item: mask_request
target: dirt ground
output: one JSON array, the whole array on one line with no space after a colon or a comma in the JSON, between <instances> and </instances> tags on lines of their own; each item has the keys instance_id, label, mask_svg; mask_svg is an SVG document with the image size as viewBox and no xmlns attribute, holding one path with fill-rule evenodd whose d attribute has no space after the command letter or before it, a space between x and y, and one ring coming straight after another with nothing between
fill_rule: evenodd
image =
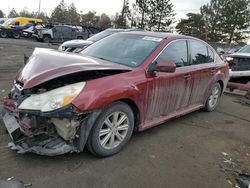
<instances>
[{"instance_id":1,"label":"dirt ground","mask_svg":"<svg viewBox=\"0 0 250 188\"><path fill-rule=\"evenodd\" d=\"M226 152L239 166L243 170L250 171L250 107L239 103L240 97L231 95L224 95L218 108L215 112L210 113L198 111L174 120L168 122L144 132L134 134L128 146L120 153L112 157L100 159L93 156L87 151L79 154L70 154L54 157L48 157L31 154L20 155L6 147L10 139L3 129L3 123L0 117L0 179L4 180L10 177L14 177L28 183L32 183L34 188L53 188L58 187L62 188L89 187L138 187L149 188L153 187L176 188L230 188L232 180L225 171L222 152ZM57 46L49 46L46 44L30 41L9 39L0 39L0 103L2 106L2 99L8 92L11 89L13 80L17 71L23 65L23 53L30 55L35 47L44 47L57 48Z\"/></svg>"}]
</instances>

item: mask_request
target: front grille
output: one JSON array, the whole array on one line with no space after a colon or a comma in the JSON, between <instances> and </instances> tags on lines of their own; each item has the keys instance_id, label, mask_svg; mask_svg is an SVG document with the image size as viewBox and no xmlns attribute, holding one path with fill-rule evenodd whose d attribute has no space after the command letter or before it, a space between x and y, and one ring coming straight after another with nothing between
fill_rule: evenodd
<instances>
[{"instance_id":1,"label":"front grille","mask_svg":"<svg viewBox=\"0 0 250 188\"><path fill-rule=\"evenodd\" d=\"M232 69L232 71L250 71L250 58L245 58L235 57L231 67Z\"/></svg>"}]
</instances>

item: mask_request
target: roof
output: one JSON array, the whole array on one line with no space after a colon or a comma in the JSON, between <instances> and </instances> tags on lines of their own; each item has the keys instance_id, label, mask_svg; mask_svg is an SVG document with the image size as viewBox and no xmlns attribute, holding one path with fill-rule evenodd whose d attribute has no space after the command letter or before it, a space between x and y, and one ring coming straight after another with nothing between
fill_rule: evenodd
<instances>
[{"instance_id":1,"label":"roof","mask_svg":"<svg viewBox=\"0 0 250 188\"><path fill-rule=\"evenodd\" d=\"M162 38L177 37L181 37L179 36L186 37L183 35L176 34L164 32L159 32L143 31L131 31L128 33L139 35L143 35L153 37Z\"/></svg>"}]
</instances>

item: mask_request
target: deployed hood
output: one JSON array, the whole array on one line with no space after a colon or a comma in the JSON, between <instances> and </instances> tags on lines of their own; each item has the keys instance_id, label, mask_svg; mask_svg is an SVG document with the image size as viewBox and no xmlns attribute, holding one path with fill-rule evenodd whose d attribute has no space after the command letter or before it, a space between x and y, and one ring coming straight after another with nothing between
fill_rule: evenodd
<instances>
[{"instance_id":1,"label":"deployed hood","mask_svg":"<svg viewBox=\"0 0 250 188\"><path fill-rule=\"evenodd\" d=\"M55 50L39 48L36 48L33 53L26 65L19 71L16 77L16 81L23 84L23 89L31 88L47 81L66 75L79 72L95 70L131 70L132 68L107 61L102 60L94 58L84 56L76 54L61 52Z\"/></svg>"},{"instance_id":2,"label":"deployed hood","mask_svg":"<svg viewBox=\"0 0 250 188\"><path fill-rule=\"evenodd\" d=\"M84 40L80 40L76 39L77 40L71 40L63 43L62 45L63 47L72 48L72 47L75 48L81 48L87 45L90 45L94 43L93 41Z\"/></svg>"}]
</instances>

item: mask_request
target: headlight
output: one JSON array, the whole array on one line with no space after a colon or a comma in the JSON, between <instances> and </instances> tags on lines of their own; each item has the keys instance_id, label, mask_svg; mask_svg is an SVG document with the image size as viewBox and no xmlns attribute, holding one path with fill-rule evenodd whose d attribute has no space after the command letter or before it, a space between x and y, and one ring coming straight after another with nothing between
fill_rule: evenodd
<instances>
[{"instance_id":1,"label":"headlight","mask_svg":"<svg viewBox=\"0 0 250 188\"><path fill-rule=\"evenodd\" d=\"M79 53L85 48L81 47L83 48L77 48L72 52L76 53Z\"/></svg>"},{"instance_id":2,"label":"headlight","mask_svg":"<svg viewBox=\"0 0 250 188\"><path fill-rule=\"evenodd\" d=\"M60 51L64 51L64 49L63 45L60 45L58 49Z\"/></svg>"},{"instance_id":3,"label":"headlight","mask_svg":"<svg viewBox=\"0 0 250 188\"><path fill-rule=\"evenodd\" d=\"M63 107L71 103L78 95L84 87L86 83L87 82L81 82L79 83L78 83L66 86L56 89L40 94L36 94L32 95L23 101L19 107L19 109L34 110L39 110L43 112L46 112L55 110Z\"/></svg>"},{"instance_id":4,"label":"headlight","mask_svg":"<svg viewBox=\"0 0 250 188\"><path fill-rule=\"evenodd\" d=\"M232 57L226 57L226 61L233 61L235 59Z\"/></svg>"}]
</instances>

